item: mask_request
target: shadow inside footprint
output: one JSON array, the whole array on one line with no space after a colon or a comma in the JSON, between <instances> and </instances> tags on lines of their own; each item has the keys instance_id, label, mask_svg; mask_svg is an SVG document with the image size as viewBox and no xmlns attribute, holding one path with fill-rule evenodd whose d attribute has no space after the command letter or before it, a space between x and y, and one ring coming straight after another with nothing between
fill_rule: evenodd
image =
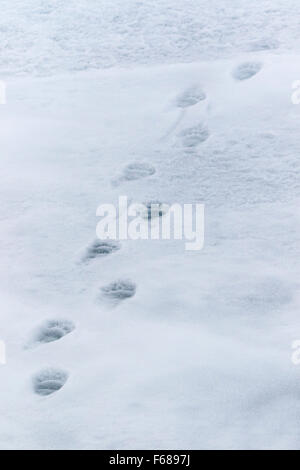
<instances>
[{"instance_id":1,"label":"shadow inside footprint","mask_svg":"<svg viewBox=\"0 0 300 470\"><path fill-rule=\"evenodd\" d=\"M191 148L195 147L201 143L208 139L209 135L208 129L203 125L201 124L194 127L185 129L180 133L181 138L182 136L183 146Z\"/></svg>"},{"instance_id":2,"label":"shadow inside footprint","mask_svg":"<svg viewBox=\"0 0 300 470\"><path fill-rule=\"evenodd\" d=\"M258 62L247 62L239 65L234 69L232 74L235 79L241 81L249 79L256 75L262 68L262 63Z\"/></svg>"},{"instance_id":3,"label":"shadow inside footprint","mask_svg":"<svg viewBox=\"0 0 300 470\"><path fill-rule=\"evenodd\" d=\"M145 203L143 208L140 213L140 216L145 219L151 220L159 217L163 217L168 211L170 207L166 204L162 203L158 201L150 201L146 203Z\"/></svg>"},{"instance_id":4,"label":"shadow inside footprint","mask_svg":"<svg viewBox=\"0 0 300 470\"><path fill-rule=\"evenodd\" d=\"M138 162L134 163L132 163L126 166L123 172L123 179L130 181L139 179L147 177L153 175L156 171L154 167L146 163Z\"/></svg>"},{"instance_id":5,"label":"shadow inside footprint","mask_svg":"<svg viewBox=\"0 0 300 470\"><path fill-rule=\"evenodd\" d=\"M93 244L88 248L85 258L87 260L108 255L117 251L121 249L120 243L119 243L115 241L106 240L102 240L98 239L100 240L95 240Z\"/></svg>"},{"instance_id":6,"label":"shadow inside footprint","mask_svg":"<svg viewBox=\"0 0 300 470\"><path fill-rule=\"evenodd\" d=\"M70 333L75 329L75 325L72 321L68 320L49 320L38 330L34 338L34 343L47 343L59 340L65 336Z\"/></svg>"},{"instance_id":7,"label":"shadow inside footprint","mask_svg":"<svg viewBox=\"0 0 300 470\"><path fill-rule=\"evenodd\" d=\"M68 380L68 373L60 369L55 369L50 368L40 371L33 379L33 387L36 394L43 396L47 396L56 392L62 388Z\"/></svg>"},{"instance_id":8,"label":"shadow inside footprint","mask_svg":"<svg viewBox=\"0 0 300 470\"><path fill-rule=\"evenodd\" d=\"M136 285L132 281L128 280L118 280L107 285L101 288L101 293L104 298L115 301L119 301L130 298L134 296L136 292Z\"/></svg>"},{"instance_id":9,"label":"shadow inside footprint","mask_svg":"<svg viewBox=\"0 0 300 470\"><path fill-rule=\"evenodd\" d=\"M187 90L177 97L176 102L176 106L180 108L186 108L197 104L201 101L205 100L206 99L206 95L201 89L196 87L193 87Z\"/></svg>"}]
</instances>

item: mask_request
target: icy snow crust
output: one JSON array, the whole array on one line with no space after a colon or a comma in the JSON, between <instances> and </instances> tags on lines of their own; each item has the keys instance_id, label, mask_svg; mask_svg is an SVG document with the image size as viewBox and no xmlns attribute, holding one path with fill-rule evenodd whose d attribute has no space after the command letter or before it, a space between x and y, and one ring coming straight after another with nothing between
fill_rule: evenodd
<instances>
[{"instance_id":1,"label":"icy snow crust","mask_svg":"<svg viewBox=\"0 0 300 470\"><path fill-rule=\"evenodd\" d=\"M135 2L57 1L3 1L0 23L0 78L7 78L8 104L0 107L1 160L0 211L0 288L1 294L0 339L7 343L7 364L0 367L0 449L141 449L145 448L232 449L300 449L300 368L291 363L291 342L300 337L299 308L299 197L300 107L291 104L292 82L300 78L300 63L296 50L299 39L295 1L278 2L188 1ZM95 240L97 205L117 201L120 194L135 202L206 203L205 248L200 252L186 252L182 241L149 241L99 245ZM118 303L102 298L117 296Z\"/></svg>"}]
</instances>

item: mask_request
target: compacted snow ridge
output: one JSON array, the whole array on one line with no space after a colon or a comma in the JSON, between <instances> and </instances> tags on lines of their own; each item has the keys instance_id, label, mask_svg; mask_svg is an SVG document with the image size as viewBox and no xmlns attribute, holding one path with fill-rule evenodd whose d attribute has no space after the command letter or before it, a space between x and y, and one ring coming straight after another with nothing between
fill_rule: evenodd
<instances>
[{"instance_id":1,"label":"compacted snow ridge","mask_svg":"<svg viewBox=\"0 0 300 470\"><path fill-rule=\"evenodd\" d=\"M2 0L0 23L0 80L6 81L7 103L0 106L1 174L0 197L0 293L1 297L0 338L6 345L6 365L0 365L0 449L300 449L300 368L292 362L292 342L300 338L299 303L300 106L292 103L292 84L300 78L299 1L243 0L68 0ZM96 238L97 206L107 203L117 204L120 195L147 206L143 218L164 217L164 204L205 203L205 247L200 251L186 251L184 240L102 241ZM157 204L157 212L150 213L151 204Z\"/></svg>"}]
</instances>

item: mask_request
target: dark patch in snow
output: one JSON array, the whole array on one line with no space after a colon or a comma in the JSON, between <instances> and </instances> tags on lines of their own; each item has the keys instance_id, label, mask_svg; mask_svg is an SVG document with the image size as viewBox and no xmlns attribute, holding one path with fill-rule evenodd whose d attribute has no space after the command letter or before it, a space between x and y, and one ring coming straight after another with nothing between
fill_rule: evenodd
<instances>
[{"instance_id":1,"label":"dark patch in snow","mask_svg":"<svg viewBox=\"0 0 300 470\"><path fill-rule=\"evenodd\" d=\"M47 396L56 392L60 390L64 386L68 379L68 373L60 369L47 368L41 371L33 378L33 385L35 393L42 396Z\"/></svg>"}]
</instances>

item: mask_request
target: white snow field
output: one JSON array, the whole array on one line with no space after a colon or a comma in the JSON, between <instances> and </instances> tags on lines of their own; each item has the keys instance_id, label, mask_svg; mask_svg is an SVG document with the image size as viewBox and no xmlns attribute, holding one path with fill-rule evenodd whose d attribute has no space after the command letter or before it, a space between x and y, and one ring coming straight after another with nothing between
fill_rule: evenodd
<instances>
[{"instance_id":1,"label":"white snow field","mask_svg":"<svg viewBox=\"0 0 300 470\"><path fill-rule=\"evenodd\" d=\"M122 0L16 1L2 0L0 24L0 78L7 82L7 104L0 106L1 175L0 196L0 291L1 295L0 338L6 345L6 365L0 365L0 449L300 449L300 367L292 364L292 342L300 338L299 296L299 203L300 107L291 103L292 83L300 78L298 1L170 0ZM113 245L100 246L95 243L98 205L117 201L120 194L136 202L205 203L205 247L200 252L184 251L184 241L126 241ZM137 163L154 170L147 175L138 167Z\"/></svg>"}]
</instances>

